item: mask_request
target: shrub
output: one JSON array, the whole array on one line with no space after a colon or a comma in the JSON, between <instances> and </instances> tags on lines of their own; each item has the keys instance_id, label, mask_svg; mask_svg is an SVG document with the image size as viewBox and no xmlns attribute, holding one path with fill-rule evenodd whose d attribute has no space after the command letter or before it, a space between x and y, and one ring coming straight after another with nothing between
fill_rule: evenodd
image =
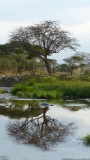
<instances>
[{"instance_id":1,"label":"shrub","mask_svg":"<svg viewBox=\"0 0 90 160\"><path fill-rule=\"evenodd\" d=\"M0 94L4 93L4 92L1 88L0 90Z\"/></svg>"},{"instance_id":2,"label":"shrub","mask_svg":"<svg viewBox=\"0 0 90 160\"><path fill-rule=\"evenodd\" d=\"M86 135L83 139L82 137L83 142L86 146L90 146L90 134Z\"/></svg>"}]
</instances>

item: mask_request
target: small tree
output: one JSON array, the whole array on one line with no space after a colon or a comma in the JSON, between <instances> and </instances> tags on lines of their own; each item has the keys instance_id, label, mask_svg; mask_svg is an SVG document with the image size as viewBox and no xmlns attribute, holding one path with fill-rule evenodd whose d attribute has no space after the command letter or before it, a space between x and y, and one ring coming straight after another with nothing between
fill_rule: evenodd
<instances>
[{"instance_id":1,"label":"small tree","mask_svg":"<svg viewBox=\"0 0 90 160\"><path fill-rule=\"evenodd\" d=\"M71 74L72 76L74 69L76 69L83 66L84 68L85 64L85 57L81 54L76 54L72 56L68 58L67 58L63 60L67 63L66 64L68 67Z\"/></svg>"},{"instance_id":2,"label":"small tree","mask_svg":"<svg viewBox=\"0 0 90 160\"><path fill-rule=\"evenodd\" d=\"M27 70L32 74L30 75L34 75L35 73L39 74L38 73L39 68L42 72L42 69L43 65L34 58L33 58L29 60L27 60L26 69Z\"/></svg>"},{"instance_id":3,"label":"small tree","mask_svg":"<svg viewBox=\"0 0 90 160\"><path fill-rule=\"evenodd\" d=\"M16 30L13 32L12 32L10 40L13 42L19 42L25 49L29 54L30 56L30 58L34 56L39 57L44 59L45 65L49 75L51 75L52 71L48 61L48 56L52 55L54 53L58 53L62 50L66 49L70 49L75 50L77 46L79 46L76 39L70 37L68 32L64 31L55 21L46 21L39 24L22 28L21 27Z\"/></svg>"},{"instance_id":4,"label":"small tree","mask_svg":"<svg viewBox=\"0 0 90 160\"><path fill-rule=\"evenodd\" d=\"M57 70L57 71L64 72L70 72L70 68L68 64L60 64L62 65L58 65Z\"/></svg>"}]
</instances>

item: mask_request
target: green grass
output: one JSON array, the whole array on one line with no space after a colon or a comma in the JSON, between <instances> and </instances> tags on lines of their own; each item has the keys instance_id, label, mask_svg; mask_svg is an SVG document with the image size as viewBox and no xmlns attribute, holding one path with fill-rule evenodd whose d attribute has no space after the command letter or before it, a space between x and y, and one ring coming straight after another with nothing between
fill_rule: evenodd
<instances>
[{"instance_id":1,"label":"green grass","mask_svg":"<svg viewBox=\"0 0 90 160\"><path fill-rule=\"evenodd\" d=\"M82 138L84 145L89 146L90 146L90 134L87 135L83 138Z\"/></svg>"},{"instance_id":2,"label":"green grass","mask_svg":"<svg viewBox=\"0 0 90 160\"><path fill-rule=\"evenodd\" d=\"M4 92L1 88L0 90L0 94L4 93Z\"/></svg>"},{"instance_id":3,"label":"green grass","mask_svg":"<svg viewBox=\"0 0 90 160\"><path fill-rule=\"evenodd\" d=\"M66 80L63 81L58 79L53 78L49 77L51 78L37 79L29 79L20 84L18 84L13 88L11 92L13 92L11 93L20 97L24 97L37 98L56 99L63 98L67 97L70 98L90 98L90 82L78 80L73 81L75 80L64 81Z\"/></svg>"}]
</instances>

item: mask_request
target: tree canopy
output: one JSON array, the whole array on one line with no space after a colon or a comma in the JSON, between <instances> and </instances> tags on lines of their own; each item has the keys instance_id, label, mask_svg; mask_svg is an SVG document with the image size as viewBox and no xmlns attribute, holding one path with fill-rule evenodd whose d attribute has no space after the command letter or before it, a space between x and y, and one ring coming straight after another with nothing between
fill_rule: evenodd
<instances>
[{"instance_id":1,"label":"tree canopy","mask_svg":"<svg viewBox=\"0 0 90 160\"><path fill-rule=\"evenodd\" d=\"M86 55L78 53L77 53L74 55L64 59L65 63L66 63L67 67L71 73L72 76L72 74L74 69L76 69L80 67L84 67L86 65L87 61Z\"/></svg>"},{"instance_id":2,"label":"tree canopy","mask_svg":"<svg viewBox=\"0 0 90 160\"><path fill-rule=\"evenodd\" d=\"M29 57L33 57L34 56L38 57L43 58L43 59L45 63L46 68L50 76L52 72L50 65L48 61L48 56L52 55L53 53L57 53L61 51L62 50L67 49L71 49L75 51L76 49L79 45L76 39L71 37L70 38L69 32L63 30L56 21L45 21L39 24L29 26L25 27L20 27L12 32L10 37L10 41L14 43L18 42L26 51L29 55Z\"/></svg>"}]
</instances>

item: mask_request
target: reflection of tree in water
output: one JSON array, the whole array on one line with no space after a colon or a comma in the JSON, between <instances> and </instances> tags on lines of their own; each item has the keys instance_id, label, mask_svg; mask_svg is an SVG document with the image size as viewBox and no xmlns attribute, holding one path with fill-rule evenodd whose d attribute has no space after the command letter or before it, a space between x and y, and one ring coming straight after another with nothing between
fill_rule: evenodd
<instances>
[{"instance_id":1,"label":"reflection of tree in water","mask_svg":"<svg viewBox=\"0 0 90 160\"><path fill-rule=\"evenodd\" d=\"M9 160L9 157L5 156L0 156L0 160Z\"/></svg>"},{"instance_id":2,"label":"reflection of tree in water","mask_svg":"<svg viewBox=\"0 0 90 160\"><path fill-rule=\"evenodd\" d=\"M46 116L46 112L48 109L49 108L45 108L43 113L44 114L38 117L27 118L22 121L17 121L8 125L8 127L9 135L13 137L16 140L23 143L28 144L33 144L45 150L48 150L50 147L59 142L63 142L64 141L66 136L70 133L70 129L72 128L72 124L70 124L66 126L62 124L58 121L55 119L53 119L48 116Z\"/></svg>"}]
</instances>

